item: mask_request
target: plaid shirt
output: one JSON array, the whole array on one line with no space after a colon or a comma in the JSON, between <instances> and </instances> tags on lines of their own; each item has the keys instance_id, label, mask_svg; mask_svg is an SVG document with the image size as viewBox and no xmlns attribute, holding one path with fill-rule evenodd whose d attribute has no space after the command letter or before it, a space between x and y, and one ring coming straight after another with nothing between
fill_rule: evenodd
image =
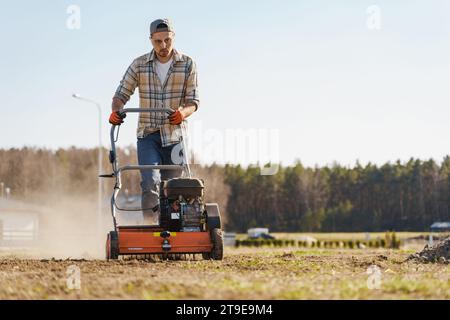
<instances>
[{"instance_id":1,"label":"plaid shirt","mask_svg":"<svg viewBox=\"0 0 450 320\"><path fill-rule=\"evenodd\" d=\"M155 62L156 56L153 49L151 52L136 58L128 68L115 93L114 97L119 99L125 104L133 93L136 87L139 87L140 108L169 108L176 110L180 107L188 103L194 103L198 109L199 103L199 99L197 85L197 74L195 62L189 57L179 52L174 49L171 65L164 83L162 85L155 70ZM168 123L167 117L167 113L140 113L139 118L137 132L137 137L140 138L144 137L149 133L160 130L162 145L165 146L180 142L180 125L172 125Z\"/></svg>"}]
</instances>

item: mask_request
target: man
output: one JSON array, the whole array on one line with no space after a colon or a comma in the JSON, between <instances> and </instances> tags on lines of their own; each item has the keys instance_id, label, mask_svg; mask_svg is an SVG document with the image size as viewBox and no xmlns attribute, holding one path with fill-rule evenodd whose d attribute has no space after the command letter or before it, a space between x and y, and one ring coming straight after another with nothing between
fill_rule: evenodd
<instances>
[{"instance_id":1,"label":"man","mask_svg":"<svg viewBox=\"0 0 450 320\"><path fill-rule=\"evenodd\" d=\"M180 127L185 119L198 109L199 99L197 87L197 74L195 62L189 57L175 50L173 46L175 34L171 22L167 19L157 19L150 24L150 40L154 50L135 59L128 68L115 93L112 103L112 112L109 119L110 124L120 125L124 121L118 111L122 109L134 92L135 88L139 87L140 108L169 108L173 110L169 117L169 123L167 123L167 114L159 113L140 113L137 131L137 144L138 164L143 165L170 164L178 163L171 158L172 149L179 150L180 136ZM145 224L154 223L158 215L158 188L160 180L179 176L181 172L176 172L169 170L155 170L147 171L141 170L142 207Z\"/></svg>"}]
</instances>

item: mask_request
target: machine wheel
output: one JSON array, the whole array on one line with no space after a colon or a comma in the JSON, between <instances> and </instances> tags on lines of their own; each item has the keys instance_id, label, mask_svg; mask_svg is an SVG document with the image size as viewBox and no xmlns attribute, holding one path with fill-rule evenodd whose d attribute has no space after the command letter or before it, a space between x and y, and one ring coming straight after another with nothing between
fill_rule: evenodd
<instances>
[{"instance_id":1,"label":"machine wheel","mask_svg":"<svg viewBox=\"0 0 450 320\"><path fill-rule=\"evenodd\" d=\"M106 256L107 260L114 260L118 259L119 255L119 248L118 233L116 231L112 231L107 234L106 248Z\"/></svg>"},{"instance_id":2,"label":"machine wheel","mask_svg":"<svg viewBox=\"0 0 450 320\"><path fill-rule=\"evenodd\" d=\"M210 257L215 260L222 260L223 258L223 234L221 229L215 228L211 231L211 237L213 245L213 248L210 254Z\"/></svg>"}]
</instances>

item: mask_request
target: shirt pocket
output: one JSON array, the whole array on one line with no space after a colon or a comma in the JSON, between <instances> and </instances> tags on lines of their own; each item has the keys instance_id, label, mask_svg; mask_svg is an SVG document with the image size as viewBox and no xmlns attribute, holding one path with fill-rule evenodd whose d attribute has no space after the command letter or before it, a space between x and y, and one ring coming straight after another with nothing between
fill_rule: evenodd
<instances>
[{"instance_id":1,"label":"shirt pocket","mask_svg":"<svg viewBox=\"0 0 450 320\"><path fill-rule=\"evenodd\" d=\"M176 68L172 73L169 82L170 87L168 89L174 93L179 91L180 93L184 90L183 89L186 78L186 74L180 70L176 70L179 68Z\"/></svg>"}]
</instances>

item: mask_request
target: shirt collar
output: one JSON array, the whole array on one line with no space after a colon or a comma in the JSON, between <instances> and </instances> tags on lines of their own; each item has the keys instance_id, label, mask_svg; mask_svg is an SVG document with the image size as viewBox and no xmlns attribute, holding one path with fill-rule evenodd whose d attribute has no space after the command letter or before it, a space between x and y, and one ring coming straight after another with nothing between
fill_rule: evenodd
<instances>
[{"instance_id":1,"label":"shirt collar","mask_svg":"<svg viewBox=\"0 0 450 320\"><path fill-rule=\"evenodd\" d=\"M173 54L172 58L176 61L182 61L183 59L182 54L175 49L173 49ZM154 51L154 49L153 48L149 54L148 54L146 62L150 62L156 59L156 55Z\"/></svg>"}]
</instances>

